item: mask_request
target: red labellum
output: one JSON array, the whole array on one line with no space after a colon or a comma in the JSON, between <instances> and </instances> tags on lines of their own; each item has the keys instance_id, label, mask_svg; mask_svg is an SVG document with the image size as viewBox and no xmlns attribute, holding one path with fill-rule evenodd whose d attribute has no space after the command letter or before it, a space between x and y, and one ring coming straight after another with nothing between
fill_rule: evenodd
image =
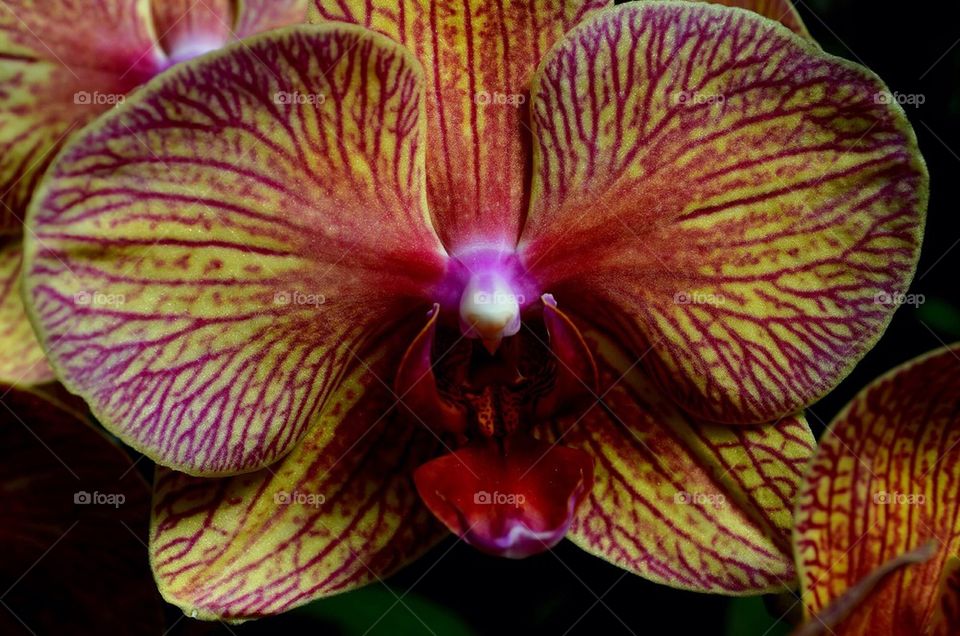
<instances>
[{"instance_id":1,"label":"red labellum","mask_svg":"<svg viewBox=\"0 0 960 636\"><path fill-rule=\"evenodd\" d=\"M575 449L548 444L528 436L516 435L501 440L481 439L455 452L433 460L416 469L415 480L418 492L430 510L453 532L478 549L491 554L512 558L523 558L543 551L557 544L566 534L577 506L592 484L593 460L587 453Z\"/></svg>"}]
</instances>

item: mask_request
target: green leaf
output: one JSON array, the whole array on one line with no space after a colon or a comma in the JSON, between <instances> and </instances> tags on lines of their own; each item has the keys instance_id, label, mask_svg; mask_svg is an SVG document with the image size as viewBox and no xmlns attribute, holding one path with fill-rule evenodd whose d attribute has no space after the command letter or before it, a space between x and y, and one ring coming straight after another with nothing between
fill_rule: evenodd
<instances>
[{"instance_id":1,"label":"green leaf","mask_svg":"<svg viewBox=\"0 0 960 636\"><path fill-rule=\"evenodd\" d=\"M387 584L369 586L347 593L316 601L292 612L302 618L308 618L338 626L344 635L391 636L402 634L436 633L446 636L475 636L475 632L458 616L448 608L415 594L393 589Z\"/></svg>"},{"instance_id":2,"label":"green leaf","mask_svg":"<svg viewBox=\"0 0 960 636\"><path fill-rule=\"evenodd\" d=\"M960 337L960 309L942 298L931 298L917 308L917 314L918 318L936 332L950 338Z\"/></svg>"},{"instance_id":3,"label":"green leaf","mask_svg":"<svg viewBox=\"0 0 960 636\"><path fill-rule=\"evenodd\" d=\"M764 598L760 596L732 598L728 607L726 624L724 634L728 636L758 635L771 636L788 636L791 626L785 619L779 620L781 616L771 616L765 605Z\"/></svg>"}]
</instances>

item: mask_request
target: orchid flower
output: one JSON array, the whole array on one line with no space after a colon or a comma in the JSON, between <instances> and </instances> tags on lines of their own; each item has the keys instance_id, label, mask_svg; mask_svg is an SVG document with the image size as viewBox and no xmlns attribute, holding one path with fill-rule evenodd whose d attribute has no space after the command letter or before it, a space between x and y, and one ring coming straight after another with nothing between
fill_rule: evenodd
<instances>
[{"instance_id":1,"label":"orchid flower","mask_svg":"<svg viewBox=\"0 0 960 636\"><path fill-rule=\"evenodd\" d=\"M5 553L0 565L0 586L4 590L0 612L0 634L33 634L160 633L163 624L160 598L149 576L149 566L143 555L150 504L150 486L134 468L131 458L79 412L71 400L46 392L0 383L3 407L0 411L0 446L4 451L4 461L0 465L0 533Z\"/></svg>"},{"instance_id":2,"label":"orchid flower","mask_svg":"<svg viewBox=\"0 0 960 636\"><path fill-rule=\"evenodd\" d=\"M0 379L27 387L55 380L23 311L18 285L22 256L20 235L27 205L42 175L64 142L97 116L123 102L130 92L176 63L252 34L305 20L307 0L203 0L99 0L90 2L74 0L5 0L0 3L0 133L0 236L10 237L0 241Z\"/></svg>"},{"instance_id":3,"label":"orchid flower","mask_svg":"<svg viewBox=\"0 0 960 636\"><path fill-rule=\"evenodd\" d=\"M951 345L917 358L887 373L862 390L831 424L809 468L797 506L795 539L804 610L810 621L796 632L797 636L827 633L839 636L886 634L922 634L932 636L948 636L960 633L960 525L957 496L960 475L960 344Z\"/></svg>"},{"instance_id":4,"label":"orchid flower","mask_svg":"<svg viewBox=\"0 0 960 636\"><path fill-rule=\"evenodd\" d=\"M110 431L158 463L150 544L154 573L164 597L196 617L238 619L270 614L383 577L425 552L450 531L482 551L514 558L540 552L568 537L583 549L652 580L687 589L737 594L782 590L796 579L789 538L794 496L815 443L800 411L832 388L882 334L894 308L875 299L904 292L915 268L926 204L927 176L910 124L877 77L757 12L700 3L643 1L614 8L601 1L472 3L318 1L307 24L260 35L170 69L68 142L42 183L29 210L23 281L31 319L56 373Z\"/></svg>"}]
</instances>

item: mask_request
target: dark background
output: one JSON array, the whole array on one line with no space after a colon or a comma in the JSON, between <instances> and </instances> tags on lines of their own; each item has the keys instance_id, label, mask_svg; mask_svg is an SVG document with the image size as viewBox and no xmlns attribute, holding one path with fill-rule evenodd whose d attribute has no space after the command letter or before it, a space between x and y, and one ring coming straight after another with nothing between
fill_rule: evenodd
<instances>
[{"instance_id":1,"label":"dark background","mask_svg":"<svg viewBox=\"0 0 960 636\"><path fill-rule=\"evenodd\" d=\"M383 585L321 601L282 616L237 626L211 626L210 633L239 635L283 632L337 634L481 634L674 634L695 633L758 636L781 636L790 630L786 621L777 622L784 610L768 611L779 599L737 599L678 591L650 583L588 555L566 541L553 552L521 561L490 558L450 539ZM932 193L922 254L911 292L925 295L925 304L900 308L885 336L838 388L808 411L808 419L818 435L844 405L874 377L919 354L960 339L960 294L956 291L960 270L960 230L956 221L960 189L960 35L960 24L948 9L953 3L846 0L801 0L795 3L814 38L829 52L867 66L883 78L893 92L924 95L923 106L905 105L930 171ZM171 633L193 632L185 618ZM172 607L172 621L180 612Z\"/></svg>"}]
</instances>

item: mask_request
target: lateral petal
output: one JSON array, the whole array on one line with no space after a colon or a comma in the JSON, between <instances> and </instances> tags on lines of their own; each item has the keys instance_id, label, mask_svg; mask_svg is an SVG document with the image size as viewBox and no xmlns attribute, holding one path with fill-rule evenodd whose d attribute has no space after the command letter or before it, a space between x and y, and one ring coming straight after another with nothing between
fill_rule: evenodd
<instances>
[{"instance_id":1,"label":"lateral petal","mask_svg":"<svg viewBox=\"0 0 960 636\"><path fill-rule=\"evenodd\" d=\"M25 246L25 284L31 317L50 359L66 386L86 399L101 422L124 441L162 464L194 474L237 473L265 466L287 453L301 438L346 371L362 362L367 348L423 309L431 285L442 275L446 257L429 224L425 205L421 71L404 48L381 35L350 25L292 27L253 38L170 70L70 143L35 199ZM409 341L389 340L402 350Z\"/></svg>"},{"instance_id":2,"label":"lateral petal","mask_svg":"<svg viewBox=\"0 0 960 636\"><path fill-rule=\"evenodd\" d=\"M585 312L617 314L654 348L643 362L683 407L713 421L758 424L799 410L828 392L875 343L905 295L917 262L926 207L928 176L911 127L881 81L865 68L826 54L813 44L754 14L715 5L684 2L643 2L618 7L575 29L547 57L532 88L532 114L536 143L531 210L519 249L531 274L560 299L563 291Z\"/></svg>"}]
</instances>

